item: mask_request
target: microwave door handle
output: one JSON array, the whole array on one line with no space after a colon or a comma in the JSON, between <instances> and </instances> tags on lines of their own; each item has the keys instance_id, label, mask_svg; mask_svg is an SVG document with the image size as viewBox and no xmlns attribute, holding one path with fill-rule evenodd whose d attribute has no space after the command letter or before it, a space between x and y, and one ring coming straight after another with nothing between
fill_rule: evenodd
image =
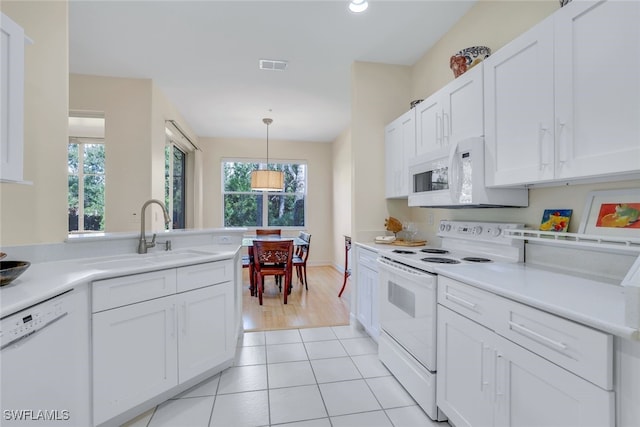
<instances>
[{"instance_id":1,"label":"microwave door handle","mask_svg":"<svg viewBox=\"0 0 640 427\"><path fill-rule=\"evenodd\" d=\"M449 156L448 173L449 189L451 201L455 204L459 200L458 181L459 178L457 172L457 168L459 163L458 154L458 141L452 145Z\"/></svg>"}]
</instances>

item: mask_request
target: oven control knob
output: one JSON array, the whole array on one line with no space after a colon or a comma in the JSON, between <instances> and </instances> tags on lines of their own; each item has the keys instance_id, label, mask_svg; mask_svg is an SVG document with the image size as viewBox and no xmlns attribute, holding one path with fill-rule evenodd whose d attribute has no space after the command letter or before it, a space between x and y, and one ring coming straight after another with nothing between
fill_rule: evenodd
<instances>
[{"instance_id":1,"label":"oven control knob","mask_svg":"<svg viewBox=\"0 0 640 427\"><path fill-rule=\"evenodd\" d=\"M476 226L473 231L475 235L481 235L483 230L484 229L480 226Z\"/></svg>"},{"instance_id":2,"label":"oven control knob","mask_svg":"<svg viewBox=\"0 0 640 427\"><path fill-rule=\"evenodd\" d=\"M446 230L447 232L451 231L452 226L450 225L452 224L447 224L446 226Z\"/></svg>"},{"instance_id":3,"label":"oven control knob","mask_svg":"<svg viewBox=\"0 0 640 427\"><path fill-rule=\"evenodd\" d=\"M443 223L441 223L439 229L440 227L440 231L445 231L446 225Z\"/></svg>"},{"instance_id":4,"label":"oven control knob","mask_svg":"<svg viewBox=\"0 0 640 427\"><path fill-rule=\"evenodd\" d=\"M499 237L502 232L502 230L498 227L496 227L490 230L490 232L492 237Z\"/></svg>"}]
</instances>

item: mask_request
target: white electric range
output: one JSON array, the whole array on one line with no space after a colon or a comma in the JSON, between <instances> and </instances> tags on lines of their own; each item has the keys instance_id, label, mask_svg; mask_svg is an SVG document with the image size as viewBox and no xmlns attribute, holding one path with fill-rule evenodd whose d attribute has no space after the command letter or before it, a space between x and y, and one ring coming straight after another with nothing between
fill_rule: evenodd
<instances>
[{"instance_id":1,"label":"white electric range","mask_svg":"<svg viewBox=\"0 0 640 427\"><path fill-rule=\"evenodd\" d=\"M436 408L436 327L437 283L436 266L444 264L453 266L480 262L485 263L518 263L524 261L524 241L505 236L502 230L523 228L523 224L444 220L440 222L438 235L443 240L440 247L403 248L395 247L380 251L378 257L380 292L380 313L381 333L379 341L379 358L432 419L437 420L446 419Z\"/></svg>"}]
</instances>

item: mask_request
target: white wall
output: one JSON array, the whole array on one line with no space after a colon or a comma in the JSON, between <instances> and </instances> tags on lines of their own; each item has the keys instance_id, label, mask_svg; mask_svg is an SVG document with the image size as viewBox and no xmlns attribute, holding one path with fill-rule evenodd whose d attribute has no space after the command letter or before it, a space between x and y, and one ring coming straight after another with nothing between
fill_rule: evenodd
<instances>
[{"instance_id":1,"label":"white wall","mask_svg":"<svg viewBox=\"0 0 640 427\"><path fill-rule=\"evenodd\" d=\"M164 149L166 140L165 131L165 120L175 119L192 139L197 142L189 127L174 107L150 79L133 79L71 74L69 78L69 108L73 111L89 111L105 113L105 161L106 165L105 202L105 232L138 231L140 227L140 210L143 203L151 197L164 201L165 182L164 173L165 164ZM147 211L146 230L162 230L164 226L158 205L151 205ZM155 210L159 215L150 215Z\"/></svg>"},{"instance_id":2,"label":"white wall","mask_svg":"<svg viewBox=\"0 0 640 427\"><path fill-rule=\"evenodd\" d=\"M269 138L269 159L275 161L306 161L308 166L306 207L307 215L307 223L305 228L312 236L311 248L308 262L312 265L330 265L333 261L332 233L334 228L331 213L333 208L332 185L332 147L329 143L274 140ZM223 227L221 183L221 162L223 158L254 161L263 160L266 147L266 139L246 139L200 138L199 142L203 152L204 218L203 223L204 227ZM269 134L277 134L275 120Z\"/></svg>"},{"instance_id":3,"label":"white wall","mask_svg":"<svg viewBox=\"0 0 640 427\"><path fill-rule=\"evenodd\" d=\"M2 11L25 29L26 35L35 42L25 48L24 180L33 181L33 185L0 183L0 246L62 241L67 236L67 175L66 164L68 137L67 125L68 109L68 10L66 1L9 1L3 0L0 5Z\"/></svg>"},{"instance_id":4,"label":"white wall","mask_svg":"<svg viewBox=\"0 0 640 427\"><path fill-rule=\"evenodd\" d=\"M351 216L352 182L351 132L350 128L342 132L332 145L333 189L333 221L334 225L333 236L333 265L344 271L344 265L345 261L344 254L344 236L351 236Z\"/></svg>"},{"instance_id":5,"label":"white wall","mask_svg":"<svg viewBox=\"0 0 640 427\"><path fill-rule=\"evenodd\" d=\"M353 241L370 240L384 228L384 220L388 215L389 209L385 199L384 146L384 126L409 108L410 80L410 67L373 63L357 62L352 65L351 128L352 189L351 230Z\"/></svg>"}]
</instances>

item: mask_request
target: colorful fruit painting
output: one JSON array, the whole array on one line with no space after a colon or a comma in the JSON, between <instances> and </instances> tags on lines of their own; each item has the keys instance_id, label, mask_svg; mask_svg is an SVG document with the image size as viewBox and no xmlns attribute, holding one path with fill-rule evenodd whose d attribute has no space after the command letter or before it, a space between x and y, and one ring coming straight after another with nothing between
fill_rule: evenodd
<instances>
[{"instance_id":1,"label":"colorful fruit painting","mask_svg":"<svg viewBox=\"0 0 640 427\"><path fill-rule=\"evenodd\" d=\"M640 228L640 221L638 221L640 214L640 203L613 203L609 204L601 204L596 224L596 227L617 228Z\"/></svg>"},{"instance_id":2,"label":"colorful fruit painting","mask_svg":"<svg viewBox=\"0 0 640 427\"><path fill-rule=\"evenodd\" d=\"M548 209L544 211L540 227L540 230L543 231L566 232L568 228L572 212L572 209Z\"/></svg>"}]
</instances>

